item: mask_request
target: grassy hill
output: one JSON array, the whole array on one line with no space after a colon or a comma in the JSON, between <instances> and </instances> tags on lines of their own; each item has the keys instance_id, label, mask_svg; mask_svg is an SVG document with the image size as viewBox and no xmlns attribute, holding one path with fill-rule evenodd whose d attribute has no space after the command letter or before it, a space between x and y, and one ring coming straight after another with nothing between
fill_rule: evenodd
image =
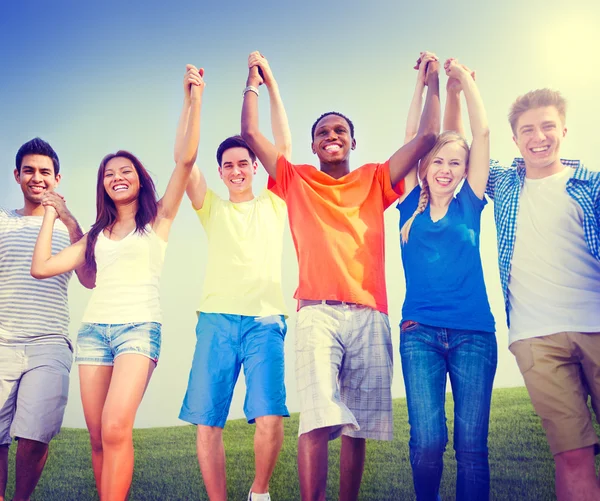
<instances>
[{"instance_id":1,"label":"grassy hill","mask_svg":"<svg viewBox=\"0 0 600 501\"><path fill-rule=\"evenodd\" d=\"M534 414L525 388L494 390L489 441L493 500L543 501L555 499L553 462L538 417ZM171 501L207 499L197 464L195 449L195 428L191 426L134 430L136 461L131 501ZM88 437L86 430L65 429L52 441L48 463L32 501L77 501L97 499L92 475ZM392 442L368 442L366 466L361 489L361 500L414 500L407 442L409 433L405 399L396 399L394 403L395 434ZM246 424L243 419L227 422L224 435L227 456L228 496L231 500L245 500L253 477L253 427ZM299 500L296 458L298 418L296 414L285 421L285 441L271 484L270 492L274 501ZM441 490L442 500L454 499L456 468L452 446L453 406L450 397L447 408L450 441L445 458L445 467ZM330 443L328 499L337 499L340 440ZM14 448L12 446L8 493L10 500L14 483Z\"/></svg>"}]
</instances>

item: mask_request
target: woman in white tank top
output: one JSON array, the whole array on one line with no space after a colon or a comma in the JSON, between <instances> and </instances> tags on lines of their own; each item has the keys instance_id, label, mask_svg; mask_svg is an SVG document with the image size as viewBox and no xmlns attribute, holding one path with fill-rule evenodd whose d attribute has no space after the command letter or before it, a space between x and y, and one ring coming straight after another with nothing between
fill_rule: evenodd
<instances>
[{"instance_id":1,"label":"woman in white tank top","mask_svg":"<svg viewBox=\"0 0 600 501\"><path fill-rule=\"evenodd\" d=\"M152 179L139 160L126 150L107 155L100 164L97 183L97 218L91 229L81 240L52 257L51 241L53 226L57 216L51 195L43 202L46 210L34 252L31 271L35 278L46 278L82 267L96 279L96 286L85 313L77 341L77 357L83 407L92 447L92 462L96 484L101 501L125 500L131 484L134 458L132 432L136 412L157 362L160 350L161 313L159 298L159 282L169 231L182 199L197 153L200 123L200 111L204 86L203 70L188 64L184 80L185 102L179 125L186 130L183 143L175 146L178 158L163 198L158 200Z\"/></svg>"}]
</instances>

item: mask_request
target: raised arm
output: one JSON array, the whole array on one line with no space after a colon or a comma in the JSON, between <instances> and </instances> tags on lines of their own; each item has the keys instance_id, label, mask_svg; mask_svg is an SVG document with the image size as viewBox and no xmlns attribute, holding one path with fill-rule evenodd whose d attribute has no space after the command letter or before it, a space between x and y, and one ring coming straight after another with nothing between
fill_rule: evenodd
<instances>
[{"instance_id":1,"label":"raised arm","mask_svg":"<svg viewBox=\"0 0 600 501\"><path fill-rule=\"evenodd\" d=\"M390 158L390 177L392 185L396 184L407 175L414 166L433 146L439 132L440 124L439 72L439 65L437 58L427 63L426 76L426 84L428 88L424 107L416 136L394 153Z\"/></svg>"},{"instance_id":2,"label":"raised arm","mask_svg":"<svg viewBox=\"0 0 600 501\"><path fill-rule=\"evenodd\" d=\"M474 193L482 199L484 195L489 174L490 154L490 148L489 129L486 112L477 86L470 70L454 59L448 59L444 66L448 78L455 78L459 80L465 96L471 129L473 137L469 157L469 163L467 179Z\"/></svg>"},{"instance_id":3,"label":"raised arm","mask_svg":"<svg viewBox=\"0 0 600 501\"><path fill-rule=\"evenodd\" d=\"M185 144L184 141L188 123L191 104L191 100L190 87L196 78L194 74L188 70L191 65L187 65L183 83L184 91L183 107L179 118L174 149L174 159L176 163L178 162ZM206 194L207 188L205 177L196 164L194 164L186 188L187 195L191 202L194 209L198 210L202 208Z\"/></svg>"},{"instance_id":4,"label":"raised arm","mask_svg":"<svg viewBox=\"0 0 600 501\"><path fill-rule=\"evenodd\" d=\"M258 71L258 66L253 66L249 69L249 73L244 91L241 122L241 133L242 137L256 155L264 167L271 178L276 179L276 167L279 151L276 146L269 141L260 131L259 127L258 108L258 87L264 82Z\"/></svg>"},{"instance_id":5,"label":"raised arm","mask_svg":"<svg viewBox=\"0 0 600 501\"><path fill-rule=\"evenodd\" d=\"M59 216L57 211L54 206L55 200L50 203L44 203L45 212L42 223L34 249L30 273L34 278L41 279L48 278L77 269L82 269L85 262L85 249L87 237L80 238L78 241L67 247L55 255L52 255L52 238L54 223ZM91 289L94 285L95 277L83 277L91 280ZM78 273L82 285L87 286L82 280ZM45 200L49 199L46 195Z\"/></svg>"},{"instance_id":6,"label":"raised arm","mask_svg":"<svg viewBox=\"0 0 600 501\"><path fill-rule=\"evenodd\" d=\"M159 236L165 240L167 239L170 226L177 212L190 177L197 155L200 131L200 114L202 102L202 97L205 85L203 78L203 69L198 70L192 65L186 65L186 78L189 84L185 86L185 93L189 92L190 98L190 103L187 113L187 123L183 140L180 144L176 144L177 158L176 165L168 184L164 196L159 202L159 209L157 218L154 224L154 229ZM185 108L181 114L186 114ZM178 136L175 143L179 142Z\"/></svg>"},{"instance_id":7,"label":"raised arm","mask_svg":"<svg viewBox=\"0 0 600 501\"><path fill-rule=\"evenodd\" d=\"M426 52L421 52L414 69L418 70L417 78L415 88L409 109L406 126L404 144L408 143L416 136L421 116L423 100L423 92L426 86L426 74L427 64L431 61L437 60L436 56L432 53ZM418 182L417 173L418 161L404 177L405 186L405 190L399 201L401 202L414 188Z\"/></svg>"},{"instance_id":8,"label":"raised arm","mask_svg":"<svg viewBox=\"0 0 600 501\"><path fill-rule=\"evenodd\" d=\"M290 161L291 159L292 145L290 128L286 112L280 94L278 85L267 60L260 52L256 51L249 55L248 62L249 69L256 65L259 69L259 73L269 93L271 126L273 136L277 150Z\"/></svg>"},{"instance_id":9,"label":"raised arm","mask_svg":"<svg viewBox=\"0 0 600 501\"><path fill-rule=\"evenodd\" d=\"M446 86L446 99L443 123L443 131L451 130L465 136L464 124L462 119L462 115L460 95L462 91L462 83L456 78L448 78ZM471 75L474 81L475 79L475 72L471 70Z\"/></svg>"}]
</instances>

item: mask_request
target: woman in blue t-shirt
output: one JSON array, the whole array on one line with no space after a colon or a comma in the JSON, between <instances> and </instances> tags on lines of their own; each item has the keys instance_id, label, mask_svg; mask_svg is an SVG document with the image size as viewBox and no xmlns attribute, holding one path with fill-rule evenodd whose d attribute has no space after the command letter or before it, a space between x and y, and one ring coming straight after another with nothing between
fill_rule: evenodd
<instances>
[{"instance_id":1,"label":"woman in blue t-shirt","mask_svg":"<svg viewBox=\"0 0 600 501\"><path fill-rule=\"evenodd\" d=\"M486 115L472 72L452 58L448 59L444 66L448 76L447 103L458 98L462 88L466 99L473 138L471 150L461 135L452 131L442 133L431 151L421 160L418 170L420 186L415 168L405 179L406 193L399 201L402 257L406 281L406 294L402 314L400 350L407 400L410 428L410 458L417 501L438 500L443 466L443 455L447 442L447 431L444 407L447 374L449 374L455 406L454 441L457 463L456 500L488 500L490 479L487 442L492 386L497 363L497 351L494 321L487 297L479 249L480 217L486 202L484 196L489 170L489 133ZM416 126L420 112L420 98L426 65L437 60L431 53L422 53L419 62L419 77L408 121L407 140Z\"/></svg>"}]
</instances>

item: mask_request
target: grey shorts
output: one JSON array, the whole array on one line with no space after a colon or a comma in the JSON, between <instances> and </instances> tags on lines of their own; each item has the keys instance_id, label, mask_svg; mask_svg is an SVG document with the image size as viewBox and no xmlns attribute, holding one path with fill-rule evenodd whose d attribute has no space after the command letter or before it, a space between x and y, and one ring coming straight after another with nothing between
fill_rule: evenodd
<instances>
[{"instance_id":1,"label":"grey shorts","mask_svg":"<svg viewBox=\"0 0 600 501\"><path fill-rule=\"evenodd\" d=\"M340 305L320 304L302 307L298 313L296 333L296 373L297 389L300 400L300 420L299 435L320 428L331 427L330 440L342 434L355 438L366 438L382 440L393 440L391 387L393 368L393 352L390 327L387 315L365 306L344 304Z\"/></svg>"},{"instance_id":2,"label":"grey shorts","mask_svg":"<svg viewBox=\"0 0 600 501\"><path fill-rule=\"evenodd\" d=\"M38 344L5 346L0 344L0 445L7 445L11 443L11 437L23 438L48 443L60 430L68 397L69 375L73 357L70 347L66 344Z\"/></svg>"}]
</instances>

